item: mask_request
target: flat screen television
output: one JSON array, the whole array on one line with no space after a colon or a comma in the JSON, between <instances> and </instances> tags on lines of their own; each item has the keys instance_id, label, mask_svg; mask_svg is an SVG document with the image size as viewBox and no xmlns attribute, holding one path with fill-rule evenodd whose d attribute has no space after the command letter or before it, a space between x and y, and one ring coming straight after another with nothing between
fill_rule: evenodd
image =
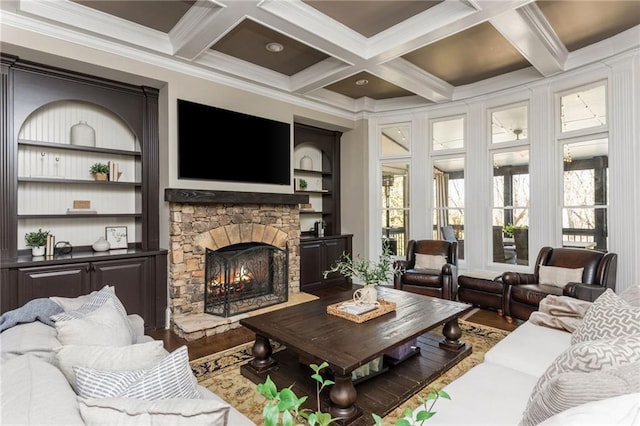
<instances>
[{"instance_id":1,"label":"flat screen television","mask_svg":"<svg viewBox=\"0 0 640 426\"><path fill-rule=\"evenodd\" d=\"M291 137L290 124L178 99L178 178L187 179L283 185L291 185Z\"/></svg>"}]
</instances>

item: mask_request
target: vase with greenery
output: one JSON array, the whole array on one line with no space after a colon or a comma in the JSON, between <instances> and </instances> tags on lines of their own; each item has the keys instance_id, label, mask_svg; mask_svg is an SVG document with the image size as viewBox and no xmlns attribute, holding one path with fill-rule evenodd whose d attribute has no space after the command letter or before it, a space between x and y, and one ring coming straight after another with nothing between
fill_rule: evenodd
<instances>
[{"instance_id":1,"label":"vase with greenery","mask_svg":"<svg viewBox=\"0 0 640 426\"><path fill-rule=\"evenodd\" d=\"M524 229L528 227L524 225L515 225L511 223L508 223L502 227L502 231L505 236L511 238L515 237L514 236L514 229Z\"/></svg>"},{"instance_id":2,"label":"vase with greenery","mask_svg":"<svg viewBox=\"0 0 640 426\"><path fill-rule=\"evenodd\" d=\"M102 163L94 163L90 168L90 173L94 176L96 180L107 180L107 177L110 170L108 164Z\"/></svg>"},{"instance_id":3,"label":"vase with greenery","mask_svg":"<svg viewBox=\"0 0 640 426\"><path fill-rule=\"evenodd\" d=\"M399 267L395 266L390 246L387 240L383 240L383 250L379 257L377 262L363 259L359 257L354 258L344 252L341 256L331 268L323 272L324 278L330 273L337 272L348 278L354 278L361 282L364 286L361 290L357 290L358 294L354 294L355 298L365 304L373 303L377 300L376 293L376 286L382 283L386 283L393 277L400 274L402 271Z\"/></svg>"},{"instance_id":4,"label":"vase with greenery","mask_svg":"<svg viewBox=\"0 0 640 426\"><path fill-rule=\"evenodd\" d=\"M49 231L43 231L41 228L37 231L29 232L25 234L26 245L32 249L32 256L40 256L44 255L45 246L46 244Z\"/></svg>"}]
</instances>

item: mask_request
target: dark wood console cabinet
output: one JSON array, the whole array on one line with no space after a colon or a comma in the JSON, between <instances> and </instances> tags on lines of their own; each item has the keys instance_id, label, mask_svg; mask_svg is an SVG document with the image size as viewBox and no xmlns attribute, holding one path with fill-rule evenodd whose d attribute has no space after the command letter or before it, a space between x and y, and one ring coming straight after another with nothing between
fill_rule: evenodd
<instances>
[{"instance_id":1,"label":"dark wood console cabinet","mask_svg":"<svg viewBox=\"0 0 640 426\"><path fill-rule=\"evenodd\" d=\"M331 267L338 258L344 253L352 255L352 235L340 235L315 238L310 237L301 239L300 246L300 287L301 291L305 291L314 290L326 286L350 283L349 279L337 273L331 273L325 279L323 273Z\"/></svg>"},{"instance_id":2,"label":"dark wood console cabinet","mask_svg":"<svg viewBox=\"0 0 640 426\"><path fill-rule=\"evenodd\" d=\"M129 313L136 313L145 318L145 329L164 328L167 303L167 250L159 248L159 181L158 90L150 87L136 86L72 72L22 60L15 56L1 55L0 119L3 124L0 133L0 197L0 313L14 309L33 299L53 296L76 297L111 284ZM29 249L24 247L24 232L40 228L50 229L60 241L69 241L73 247L72 253L32 257ZM107 226L129 225L128 248L96 253L91 248L91 244ZM81 120L84 114L98 120L96 144L72 144L69 138L69 115ZM93 182L88 175L89 166L94 162L114 161L122 165L125 172L121 181ZM67 214L78 193L99 205L97 214ZM35 166L25 160L35 156L49 162ZM68 108L70 114L57 114L56 108ZM49 202L38 203L41 198Z\"/></svg>"}]
</instances>

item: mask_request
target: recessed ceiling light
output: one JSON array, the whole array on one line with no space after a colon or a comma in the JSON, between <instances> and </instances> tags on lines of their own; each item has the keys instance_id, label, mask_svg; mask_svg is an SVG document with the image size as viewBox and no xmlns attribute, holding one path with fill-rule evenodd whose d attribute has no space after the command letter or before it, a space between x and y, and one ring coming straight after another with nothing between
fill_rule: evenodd
<instances>
[{"instance_id":1,"label":"recessed ceiling light","mask_svg":"<svg viewBox=\"0 0 640 426\"><path fill-rule=\"evenodd\" d=\"M370 82L366 79L360 79L355 82L356 85L362 86L367 84Z\"/></svg>"},{"instance_id":2,"label":"recessed ceiling light","mask_svg":"<svg viewBox=\"0 0 640 426\"><path fill-rule=\"evenodd\" d=\"M282 44L275 42L270 42L265 45L265 47L267 51L276 53L280 52L284 50L284 46Z\"/></svg>"}]
</instances>

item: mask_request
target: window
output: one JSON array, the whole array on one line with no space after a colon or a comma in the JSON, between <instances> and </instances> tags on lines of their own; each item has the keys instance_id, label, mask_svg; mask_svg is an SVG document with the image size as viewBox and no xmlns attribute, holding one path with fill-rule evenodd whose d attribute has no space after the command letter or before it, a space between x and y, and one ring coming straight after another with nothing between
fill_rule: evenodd
<instances>
[{"instance_id":1,"label":"window","mask_svg":"<svg viewBox=\"0 0 640 426\"><path fill-rule=\"evenodd\" d=\"M464 202L465 198L464 183L464 158L456 158L440 159L434 160L433 177L433 220L434 226L433 239L443 239L458 242L458 259L464 259Z\"/></svg>"},{"instance_id":2,"label":"window","mask_svg":"<svg viewBox=\"0 0 640 426\"><path fill-rule=\"evenodd\" d=\"M380 147L381 155L383 156L406 155L409 153L409 148L410 138L408 125L392 125L390 126L386 126L381 129Z\"/></svg>"},{"instance_id":3,"label":"window","mask_svg":"<svg viewBox=\"0 0 640 426\"><path fill-rule=\"evenodd\" d=\"M434 121L432 123L432 150L435 151L464 148L464 117L455 117L457 118L452 118Z\"/></svg>"},{"instance_id":4,"label":"window","mask_svg":"<svg viewBox=\"0 0 640 426\"><path fill-rule=\"evenodd\" d=\"M566 94L560 97L560 107L561 115L560 119L561 129L561 133L584 129L601 127L606 126L607 122L606 105L606 86L601 83L595 87L585 88L573 93Z\"/></svg>"},{"instance_id":5,"label":"window","mask_svg":"<svg viewBox=\"0 0 640 426\"><path fill-rule=\"evenodd\" d=\"M409 229L409 162L399 162L397 163L382 163L382 180L381 184L382 192L382 233L383 239L387 240L389 244L393 255L401 256L405 256L405 251Z\"/></svg>"},{"instance_id":6,"label":"window","mask_svg":"<svg viewBox=\"0 0 640 426\"><path fill-rule=\"evenodd\" d=\"M493 154L493 199L492 232L493 262L498 263L507 263L525 265L529 265L528 242L529 208L529 149L503 152Z\"/></svg>"},{"instance_id":7,"label":"window","mask_svg":"<svg viewBox=\"0 0 640 426\"><path fill-rule=\"evenodd\" d=\"M527 116L528 110L527 105L522 105L518 106L511 106L507 108L493 111L491 114L491 141L493 144L500 143L523 140L528 138L528 121Z\"/></svg>"}]
</instances>

